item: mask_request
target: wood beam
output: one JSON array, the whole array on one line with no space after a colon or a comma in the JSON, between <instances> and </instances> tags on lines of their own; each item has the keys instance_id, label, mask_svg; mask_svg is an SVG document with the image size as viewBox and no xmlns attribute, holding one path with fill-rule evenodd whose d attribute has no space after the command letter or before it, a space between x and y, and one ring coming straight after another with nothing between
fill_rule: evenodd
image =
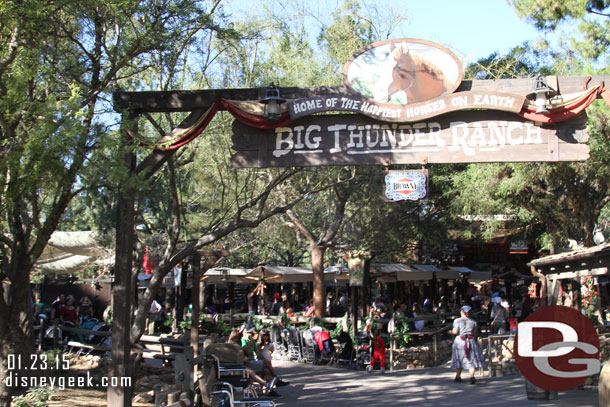
<instances>
[{"instance_id":1,"label":"wood beam","mask_svg":"<svg viewBox=\"0 0 610 407\"><path fill-rule=\"evenodd\" d=\"M583 258L579 260L575 259L567 259L563 262L558 262L550 264L540 264L536 266L532 265L537 270L546 275L555 274L573 271L586 270L591 270L604 267L610 267L610 258L606 256L603 257L593 257Z\"/></svg>"},{"instance_id":2,"label":"wood beam","mask_svg":"<svg viewBox=\"0 0 610 407\"><path fill-rule=\"evenodd\" d=\"M579 278L589 276L593 276L608 275L608 267L600 267L602 268L588 269L584 269L572 271L549 274L548 277L555 280L561 280Z\"/></svg>"},{"instance_id":3,"label":"wood beam","mask_svg":"<svg viewBox=\"0 0 610 407\"><path fill-rule=\"evenodd\" d=\"M135 113L150 112L173 112L190 111L209 107L219 98L231 100L257 100L263 98L266 88L244 88L222 89L159 91L131 92L114 92L114 107L116 111L130 110ZM511 93L524 95L533 91L532 78L520 78L518 79L477 80L464 80L456 91L483 91ZM282 98L291 99L298 99L306 97L339 94L352 94L346 86L318 86L316 87L279 87ZM568 77L558 77L558 90L563 94L577 92L583 90L588 76L570 76ZM603 76L592 76L588 86L593 87L605 81L610 83L610 75Z\"/></svg>"},{"instance_id":4,"label":"wood beam","mask_svg":"<svg viewBox=\"0 0 610 407\"><path fill-rule=\"evenodd\" d=\"M242 101L262 99L265 95L265 88L240 88L218 89L192 90L158 91L128 92L115 92L113 95L115 111L129 110L135 113L152 112L173 112L190 111L198 109L207 109L219 98ZM331 87L327 86L317 87L285 87L279 88L282 97L288 99L294 99L319 95L326 95L339 93L343 94L348 93L348 89L344 86Z\"/></svg>"}]
</instances>

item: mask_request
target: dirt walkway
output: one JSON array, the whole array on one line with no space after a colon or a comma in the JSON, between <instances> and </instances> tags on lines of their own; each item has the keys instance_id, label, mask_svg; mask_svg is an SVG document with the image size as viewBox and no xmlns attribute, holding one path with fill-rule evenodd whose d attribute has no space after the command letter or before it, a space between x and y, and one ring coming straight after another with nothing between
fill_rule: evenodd
<instances>
[{"instance_id":1,"label":"dirt walkway","mask_svg":"<svg viewBox=\"0 0 610 407\"><path fill-rule=\"evenodd\" d=\"M369 374L364 371L359 371L278 361L273 361L281 377L291 382L289 386L277 388L283 397L276 400L279 406L317 407L328 405L339 407L443 406L489 406L500 407L535 406L568 406L589 407L598 406L598 388L576 389L565 392L560 392L557 400L546 402L528 401L523 376L516 375L494 378L477 376L477 383L473 386L466 382L458 383L453 382L454 372L448 364L438 367L390 372L382 375L377 372Z\"/></svg>"}]
</instances>

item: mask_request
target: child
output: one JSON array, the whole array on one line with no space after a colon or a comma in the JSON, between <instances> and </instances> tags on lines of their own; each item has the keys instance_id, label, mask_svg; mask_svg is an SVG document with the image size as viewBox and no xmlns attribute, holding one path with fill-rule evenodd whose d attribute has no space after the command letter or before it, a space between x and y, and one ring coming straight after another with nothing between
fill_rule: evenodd
<instances>
[{"instance_id":1,"label":"child","mask_svg":"<svg viewBox=\"0 0 610 407\"><path fill-rule=\"evenodd\" d=\"M516 311L512 310L510 314L510 316L507 321L509 325L510 335L513 336L516 334L517 330L518 320L516 316Z\"/></svg>"},{"instance_id":2,"label":"child","mask_svg":"<svg viewBox=\"0 0 610 407\"><path fill-rule=\"evenodd\" d=\"M275 377L275 383L279 386L284 386L290 383L279 379L279 378L272 364L272 354L274 350L274 345L270 338L270 334L266 331L263 331L261 336L260 353L263 363L263 370L266 382L271 382Z\"/></svg>"},{"instance_id":3,"label":"child","mask_svg":"<svg viewBox=\"0 0 610 407\"><path fill-rule=\"evenodd\" d=\"M380 363L380 373L384 374L385 370L385 341L381 338L379 329L374 330L373 349L373 357L371 361L369 366L367 366L367 370L370 374L377 359L379 359Z\"/></svg>"}]
</instances>

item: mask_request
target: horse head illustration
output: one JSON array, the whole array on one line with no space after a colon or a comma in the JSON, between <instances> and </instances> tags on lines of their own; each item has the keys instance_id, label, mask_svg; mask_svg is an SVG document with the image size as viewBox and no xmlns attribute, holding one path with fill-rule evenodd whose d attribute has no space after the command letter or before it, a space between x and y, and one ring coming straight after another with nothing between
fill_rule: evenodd
<instances>
[{"instance_id":1,"label":"horse head illustration","mask_svg":"<svg viewBox=\"0 0 610 407\"><path fill-rule=\"evenodd\" d=\"M392 96L397 92L404 91L407 97L408 103L418 102L431 99L441 95L446 91L448 87L445 82L444 74L429 62L411 53L406 42L402 42L397 45L392 41L390 44L390 56L396 62L392 70L392 81L388 87L386 103L390 101Z\"/></svg>"}]
</instances>

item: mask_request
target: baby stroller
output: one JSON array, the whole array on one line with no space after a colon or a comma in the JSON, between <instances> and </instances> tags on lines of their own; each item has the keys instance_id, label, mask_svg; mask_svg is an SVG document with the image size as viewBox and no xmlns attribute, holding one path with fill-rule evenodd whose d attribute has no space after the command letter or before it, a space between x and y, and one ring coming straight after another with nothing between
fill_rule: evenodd
<instances>
[{"instance_id":1,"label":"baby stroller","mask_svg":"<svg viewBox=\"0 0 610 407\"><path fill-rule=\"evenodd\" d=\"M274 358L279 357L282 359L286 359L288 353L287 344L284 343L282 336L282 328L278 325L273 325L270 330L270 338L275 348L275 350L273 354Z\"/></svg>"},{"instance_id":2,"label":"baby stroller","mask_svg":"<svg viewBox=\"0 0 610 407\"><path fill-rule=\"evenodd\" d=\"M354 359L354 349L351 337L347 332L340 332L342 333L336 338L340 345L340 351L336 358L337 366L341 366L352 367Z\"/></svg>"},{"instance_id":3,"label":"baby stroller","mask_svg":"<svg viewBox=\"0 0 610 407\"><path fill-rule=\"evenodd\" d=\"M314 339L314 333L310 330L306 330L302 332L302 342L303 358L305 362L315 363L317 350L317 345Z\"/></svg>"},{"instance_id":4,"label":"baby stroller","mask_svg":"<svg viewBox=\"0 0 610 407\"><path fill-rule=\"evenodd\" d=\"M357 337L357 356L356 365L358 370L365 369L369 365L372 358L372 350L371 339L368 332L360 332Z\"/></svg>"},{"instance_id":5,"label":"baby stroller","mask_svg":"<svg viewBox=\"0 0 610 407\"><path fill-rule=\"evenodd\" d=\"M303 362L303 359L301 351L301 345L300 336L296 328L292 327L288 329L286 337L288 345L287 345L289 357L289 360L295 360L299 362Z\"/></svg>"},{"instance_id":6,"label":"baby stroller","mask_svg":"<svg viewBox=\"0 0 610 407\"><path fill-rule=\"evenodd\" d=\"M332 340L328 331L321 330L317 330L314 334L314 339L317 345L315 348L316 352L314 364L319 364L325 362L331 365L335 362L335 349Z\"/></svg>"},{"instance_id":7,"label":"baby stroller","mask_svg":"<svg viewBox=\"0 0 610 407\"><path fill-rule=\"evenodd\" d=\"M63 332L61 328L52 325L47 328L45 332L44 339L44 344L48 346L48 347L52 347L56 339L58 341L62 341L66 343L71 340L76 340L76 334L67 332ZM64 326L72 328L76 328L75 324L69 321L65 321L63 324ZM57 338L54 338L55 334L57 334Z\"/></svg>"}]
</instances>

